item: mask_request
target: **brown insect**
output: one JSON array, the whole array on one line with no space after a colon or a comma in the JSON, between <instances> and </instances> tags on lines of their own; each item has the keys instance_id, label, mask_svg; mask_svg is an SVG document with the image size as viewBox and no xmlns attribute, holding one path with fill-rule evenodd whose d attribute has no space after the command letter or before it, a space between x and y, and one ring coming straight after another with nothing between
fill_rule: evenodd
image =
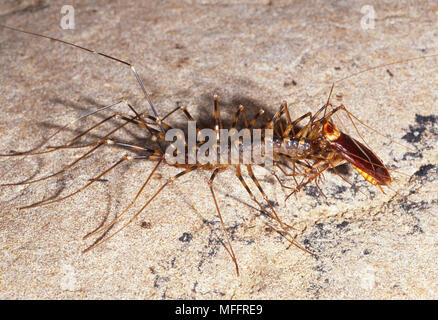
<instances>
[{"instance_id":1,"label":"brown insect","mask_svg":"<svg viewBox=\"0 0 438 320\"><path fill-rule=\"evenodd\" d=\"M56 146L50 145L49 141L68 126L64 126L48 138L44 143L30 151L10 154L2 154L3 157L40 155L64 149L91 148L59 171L41 178L15 183L6 183L1 186L15 186L36 183L62 174L104 145L111 145L142 153L135 155L126 155L74 192L62 197L42 201L22 208L26 209L55 203L71 197L86 189L105 175L123 163L138 160L157 161L148 177L124 211L107 226L101 226L83 238L97 237L91 246L83 251L87 251L108 240L125 228L141 214L166 186L183 176L193 171L200 170L210 171L211 175L208 184L227 242L224 246L234 262L237 274L239 274L237 259L223 221L219 205L213 188L215 179L219 173L233 167L237 177L253 201L265 212L280 225L282 235L294 245L307 252L311 253L299 243L289 231L291 227L282 222L254 173L252 168L254 164L239 164L215 162L203 163L198 161L192 164L169 163L166 159L165 147L169 145L165 138L166 133L173 128L165 121L171 114L178 110L183 112L188 121L195 121L185 107L178 107L164 117L160 118L138 74L129 62L71 43L51 37L0 25L4 28L59 42L118 62L130 67L151 108L153 115L138 113L132 105L123 100L98 109L74 121L78 121L123 103L133 112L133 116L114 114L97 123L64 144ZM332 120L334 113L343 110L354 125L353 118L360 121L342 105L334 107L330 102L330 97L333 90L333 84L327 102L314 114L308 113L292 121L286 102L282 103L280 110L270 119L261 108L249 122L243 105L239 106L230 129L235 129L241 117L246 128L252 130L261 116L265 117L261 128L272 130L274 135L261 141L258 147L265 147L267 143L272 146L273 174L283 188L291 189L289 196L297 192L310 183L314 183L319 188L318 184L323 172L346 162L350 163L367 181L381 189L392 181L388 169L370 148L336 127ZM160 165L167 165L183 169L178 174L166 180L135 214L122 226L111 234L107 234L121 219L137 201ZM158 146L154 148L124 143L111 138L113 134L129 125L133 125L144 129ZM79 139L114 118L123 122L91 144L78 144ZM214 96L214 112L216 140L215 145L218 158L224 155L228 156L231 148L222 149L220 133L223 127L218 97ZM242 167L245 167L250 177L257 187L269 209L266 209L256 197L241 174ZM338 81L342 81L364 72L398 63L425 58L420 57L378 66L356 73ZM245 143L241 138L237 144L238 151L252 151L254 145ZM287 186L283 184L280 176L292 177L296 186ZM197 151L204 142L198 142L194 147ZM186 155L190 151L189 146L185 145Z\"/></svg>"}]
</instances>

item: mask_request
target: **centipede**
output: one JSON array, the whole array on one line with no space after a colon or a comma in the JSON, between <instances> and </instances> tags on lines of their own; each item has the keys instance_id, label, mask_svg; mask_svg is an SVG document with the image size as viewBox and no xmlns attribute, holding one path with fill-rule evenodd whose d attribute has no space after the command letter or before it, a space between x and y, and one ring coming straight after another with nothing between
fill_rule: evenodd
<instances>
[{"instance_id":1,"label":"centipede","mask_svg":"<svg viewBox=\"0 0 438 320\"><path fill-rule=\"evenodd\" d=\"M1 28L56 42L69 47L102 57L130 68L144 97L148 103L151 113L140 112L125 98L92 111L61 127L36 147L26 151L0 154L1 157L25 157L38 156L67 149L76 150L78 156L73 162L65 164L62 169L42 177L30 178L20 182L7 182L0 185L4 188L37 184L50 179L55 179L76 166L84 159L106 147L116 147L127 152L109 167L69 194L47 199L21 207L20 210L30 210L36 207L47 206L73 197L104 178L109 173L127 162L150 161L155 163L149 174L120 214L107 224L100 226L84 236L85 240L94 239L83 252L87 252L109 240L124 230L144 212L152 201L157 198L162 191L171 184L177 183L178 179L195 171L205 171L210 175L207 184L225 239L223 246L229 255L235 267L236 274L239 275L238 256L235 252L222 215L221 206L215 192L215 178L226 170L234 170L235 176L256 206L278 224L280 233L293 245L309 254L314 254L299 242L290 231L292 227L281 220L253 169L254 165L264 167L263 163L233 163L229 160L231 149L236 149L240 159L245 152L252 153L256 147L264 150L270 146L272 166L269 172L287 193L286 200L295 195L308 185L313 184L322 192L319 186L325 173L330 170L342 177L336 170L337 166L348 163L368 182L382 191L392 180L390 170L372 150L357 131L357 138L341 129L335 124L334 115L343 111L354 125L355 121L374 131L350 112L344 104L332 105L331 96L337 83L371 70L415 60L436 57L437 55L424 56L388 63L357 72L334 82L331 87L326 101L315 113L309 112L293 119L286 101L282 102L278 111L271 118L261 109L251 118L247 117L245 106L241 105L237 107L230 129L224 127L220 106L220 97L214 95L212 103L214 118L213 138L209 137L215 156L211 161L188 161L188 153L201 151L205 145L205 139L201 139L193 145L185 143L182 150L184 154L182 163L173 163L166 157L168 148L173 143L165 138L173 128L168 119L175 112L181 112L187 121L197 122L186 106L179 106L167 114L160 117L160 111L153 102L140 76L132 64L122 59L70 42L44 35L0 24ZM107 110L117 108L124 108L125 112L116 112L89 127L66 142L59 144L52 143L54 137L63 132L66 128ZM273 134L263 136L258 143L248 142L240 137L234 141L229 137L224 139L220 133L225 129L235 130L239 121L243 121L244 127L252 134L258 124L257 129L269 130ZM123 130L130 126L141 128L155 147L127 143L113 138L114 134ZM149 184L159 167L173 167L181 170L177 174L167 179L151 194L148 189ZM118 121L117 125L106 133L87 143L81 143L81 138L90 134L110 121ZM245 170L257 189L258 195L253 191L242 174L242 170ZM146 199L138 210L131 210L145 195ZM290 185L284 183L285 178L289 179ZM218 161L225 157L226 161ZM200 130L196 129L197 136Z\"/></svg>"}]
</instances>

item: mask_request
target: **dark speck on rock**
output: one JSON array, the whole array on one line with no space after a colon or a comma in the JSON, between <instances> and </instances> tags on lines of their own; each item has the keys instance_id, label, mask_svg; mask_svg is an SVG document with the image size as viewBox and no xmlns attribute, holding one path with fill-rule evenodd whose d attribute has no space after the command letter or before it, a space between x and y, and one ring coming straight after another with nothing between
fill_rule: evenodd
<instances>
[{"instance_id":1,"label":"dark speck on rock","mask_svg":"<svg viewBox=\"0 0 438 320\"><path fill-rule=\"evenodd\" d=\"M429 126L431 129L432 127L437 121L438 117L434 115L424 116L418 114L417 113L415 117L416 125L410 125L409 128L409 132L405 134L402 138L403 139L411 143L417 143L421 141L423 134Z\"/></svg>"},{"instance_id":2,"label":"dark speck on rock","mask_svg":"<svg viewBox=\"0 0 438 320\"><path fill-rule=\"evenodd\" d=\"M437 122L438 118L438 116L434 115L424 116L416 114L416 122L420 125L434 124Z\"/></svg>"},{"instance_id":3,"label":"dark speck on rock","mask_svg":"<svg viewBox=\"0 0 438 320\"><path fill-rule=\"evenodd\" d=\"M303 188L303 189L307 195L311 196L312 197L317 198L319 195L319 191L317 187L309 185L308 185Z\"/></svg>"},{"instance_id":4,"label":"dark speck on rock","mask_svg":"<svg viewBox=\"0 0 438 320\"><path fill-rule=\"evenodd\" d=\"M404 161L410 159L422 159L423 157L422 153L416 152L408 152L404 154L402 160Z\"/></svg>"},{"instance_id":5,"label":"dark speck on rock","mask_svg":"<svg viewBox=\"0 0 438 320\"><path fill-rule=\"evenodd\" d=\"M336 225L337 227L337 228L341 229L345 227L349 224L347 221L343 221L342 223Z\"/></svg>"},{"instance_id":6,"label":"dark speck on rock","mask_svg":"<svg viewBox=\"0 0 438 320\"><path fill-rule=\"evenodd\" d=\"M411 143L416 143L421 141L422 135L426 129L425 127L419 127L409 126L409 132L401 138Z\"/></svg>"},{"instance_id":7,"label":"dark speck on rock","mask_svg":"<svg viewBox=\"0 0 438 320\"><path fill-rule=\"evenodd\" d=\"M178 239L182 242L190 242L192 239L192 234L188 233L183 233L183 235Z\"/></svg>"},{"instance_id":8,"label":"dark speck on rock","mask_svg":"<svg viewBox=\"0 0 438 320\"><path fill-rule=\"evenodd\" d=\"M295 86L297 85L297 82L294 80L290 80L292 81L285 81L283 84L284 87L289 87L290 85Z\"/></svg>"},{"instance_id":9,"label":"dark speck on rock","mask_svg":"<svg viewBox=\"0 0 438 320\"><path fill-rule=\"evenodd\" d=\"M420 225L419 224L415 224L412 228L412 231L411 231L406 234L410 235L414 235L419 234L425 233L424 232Z\"/></svg>"},{"instance_id":10,"label":"dark speck on rock","mask_svg":"<svg viewBox=\"0 0 438 320\"><path fill-rule=\"evenodd\" d=\"M415 211L419 209L425 209L427 206L427 202L425 201L414 202L410 201L403 201L405 202L401 202L400 206L406 213L410 213L411 214Z\"/></svg>"},{"instance_id":11,"label":"dark speck on rock","mask_svg":"<svg viewBox=\"0 0 438 320\"><path fill-rule=\"evenodd\" d=\"M428 172L432 169L436 167L436 166L432 164L428 164L420 167L420 169L415 172L414 175L418 177L422 177L427 176Z\"/></svg>"}]
</instances>

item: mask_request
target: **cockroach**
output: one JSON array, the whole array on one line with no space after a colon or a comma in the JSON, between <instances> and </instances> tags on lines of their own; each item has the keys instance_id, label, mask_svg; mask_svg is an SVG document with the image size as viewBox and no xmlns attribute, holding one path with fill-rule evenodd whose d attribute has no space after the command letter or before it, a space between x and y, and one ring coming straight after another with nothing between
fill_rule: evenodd
<instances>
[{"instance_id":1,"label":"cockroach","mask_svg":"<svg viewBox=\"0 0 438 320\"><path fill-rule=\"evenodd\" d=\"M65 149L74 149L91 148L88 151L59 171L44 177L22 182L1 184L4 186L15 186L36 183L62 174L102 146L109 145L121 147L127 150L140 152L140 155L126 155L77 190L65 196L41 201L21 208L28 209L62 201L79 193L125 162L140 160L147 160L156 162L148 177L124 211L111 222L109 226L101 226L84 237L98 236L94 243L83 251L85 252L110 239L124 229L141 214L166 186L188 173L199 170L212 172L208 184L227 243L224 247L233 261L237 274L239 274L239 266L221 214L220 207L215 194L213 183L218 174L232 167L235 171L237 177L253 201L266 213L280 225L282 235L294 245L306 252L313 254L299 243L288 231L291 227L282 222L254 173L252 163L246 164L215 161L204 163L197 160L193 163L188 163L186 155L183 163L171 163L167 160L164 148L170 144L165 135L173 128L165 121L173 112L180 110L188 121L195 121L185 107L179 106L164 117L160 117L139 75L132 64L123 60L73 43L43 35L2 25L3 28L58 42L117 62L129 67L134 75L150 107L152 114L140 113L128 102L124 100L105 106L87 114L58 130L37 147L29 151L0 155L3 157L39 155ZM390 63L366 69L339 80L332 85L327 102L313 115L309 112L292 121L286 102L281 103L280 110L270 119L261 108L249 122L246 115L245 107L241 105L237 109L231 129L235 129L240 118L242 118L246 129L254 130L254 126L260 117L264 116L264 123L261 128L272 131L272 135L264 137L256 147L272 147L272 173L283 188L292 190L288 197L312 182L318 187L318 180L327 169L333 169L343 163L348 162L370 183L380 188L389 185L391 181L389 170L375 153L369 147L337 128L332 119L333 115L340 110L344 111L353 123L353 118L359 121L344 105L334 106L329 102L335 83L342 81L367 71L413 60L438 56L430 55ZM63 145L54 146L49 144L50 140L69 125L120 104L125 104L133 113L132 117L117 113L108 117L84 131ZM124 215L137 201L160 165L166 165L183 169L179 173L166 180L158 189L128 221L109 236L108 233ZM157 145L156 148L124 143L111 138L112 135L128 125L133 125L143 128ZM218 160L221 156L228 156L231 148L231 140L227 141L225 149L220 133L223 128L218 96L213 99L215 125L214 130L216 138L214 145ZM76 144L80 138L107 122L116 119L123 122L96 141L85 145ZM255 184L267 205L263 206L251 190L241 174L241 167L245 167L251 179ZM254 146L239 138L234 145L241 155L246 151L253 151ZM295 186L287 186L283 184L279 175L293 178ZM199 150L205 144L201 141L190 147ZM185 154L192 151L186 143L184 147ZM278 175L274 169L280 169Z\"/></svg>"}]
</instances>

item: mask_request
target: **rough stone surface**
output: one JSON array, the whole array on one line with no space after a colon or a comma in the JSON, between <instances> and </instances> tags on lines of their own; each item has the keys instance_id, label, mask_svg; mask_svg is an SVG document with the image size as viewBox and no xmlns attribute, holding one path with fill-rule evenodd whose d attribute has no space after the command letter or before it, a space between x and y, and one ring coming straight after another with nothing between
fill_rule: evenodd
<instances>
[{"instance_id":1,"label":"rough stone surface","mask_svg":"<svg viewBox=\"0 0 438 320\"><path fill-rule=\"evenodd\" d=\"M67 195L113 164L129 151L105 146L62 175L30 185L0 187L0 299L46 298L231 299L352 299L438 298L438 220L437 213L438 143L438 58L430 58L378 68L336 84L331 102L343 105L382 136L356 123L365 140L393 171L394 183L382 193L345 165L342 176L353 183L354 188L333 173L326 173L322 186L326 199L311 185L285 204L286 192L269 174L256 170L262 184L284 222L308 227L297 239L316 255L306 253L292 246L274 230L279 227L259 211L230 169L217 177L215 190L242 274L237 278L232 261L221 243L224 238L207 183L209 172L194 172L165 189L134 222L112 239L83 255L82 251L94 240L81 238L125 209L155 164L145 161L122 165L87 190L56 204L25 210L17 208L46 199ZM217 92L227 124L239 104L243 104L252 115L261 107L272 115L284 99L290 104L293 117L315 111L326 101L331 82L372 66L438 52L437 3L421 1L294 1L231 1L79 1L75 6L75 30L60 29L62 1L3 1L0 10L0 23L71 41L134 63L162 116L182 102L205 127L213 122L212 97ZM0 28L0 153L29 150L66 123L90 111L124 97L141 111L151 112L127 66L47 40ZM0 157L1 184L35 178L60 170L84 151L75 148L34 157ZM178 170L161 168L145 193L149 195ZM131 127L115 136L121 140L148 144L141 131ZM362 7L370 4L375 12L374 28L366 29L369 25ZM51 143L64 143L75 134L70 127ZM108 112L72 127L77 130L108 116ZM184 126L184 118L176 114L170 122ZM346 116L334 120L349 125ZM116 111L130 115L129 110L121 107ZM105 130L117 125L113 121Z\"/></svg>"}]
</instances>

